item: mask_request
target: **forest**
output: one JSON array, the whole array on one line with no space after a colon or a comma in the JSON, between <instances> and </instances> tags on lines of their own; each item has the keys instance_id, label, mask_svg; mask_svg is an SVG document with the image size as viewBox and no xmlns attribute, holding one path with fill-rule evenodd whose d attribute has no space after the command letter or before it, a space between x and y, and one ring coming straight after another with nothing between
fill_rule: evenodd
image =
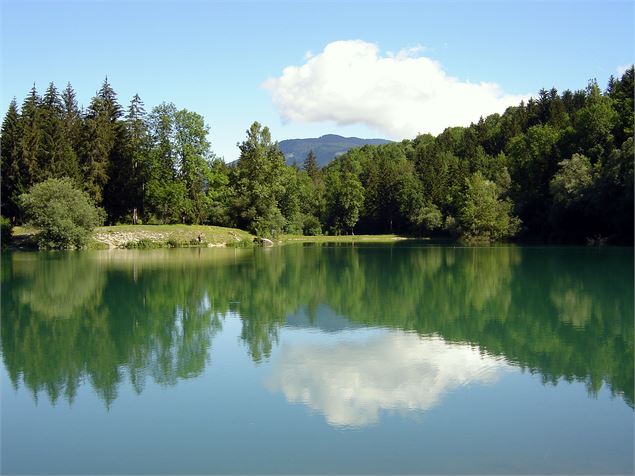
<instances>
[{"instance_id":1,"label":"forest","mask_svg":"<svg viewBox=\"0 0 635 476\"><path fill-rule=\"evenodd\" d=\"M109 224L137 223L152 224L205 224L237 227L264 237L292 234L396 233L414 236L433 236L492 241L507 239L550 242L633 244L633 110L633 66L619 78L611 77L603 91L594 79L581 91L541 90L537 97L465 127L450 127L436 137L427 133L395 143L351 149L321 169L311 152L300 165L288 166L268 128L255 121L247 130L237 163L227 164L213 153L209 137L210 129L201 115L165 102L147 111L138 94L124 108L107 78L85 109L79 107L74 88L69 84L60 92L52 82L41 96L34 85L20 106L14 98L4 118L0 137L2 193L1 214L14 225L25 222L24 196L35 184L62 177L90 196Z\"/></svg>"}]
</instances>

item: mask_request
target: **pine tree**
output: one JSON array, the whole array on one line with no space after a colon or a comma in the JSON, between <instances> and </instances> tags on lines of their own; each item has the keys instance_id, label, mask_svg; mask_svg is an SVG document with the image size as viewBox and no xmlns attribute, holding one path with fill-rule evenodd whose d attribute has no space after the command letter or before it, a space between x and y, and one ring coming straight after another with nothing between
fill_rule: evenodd
<instances>
[{"instance_id":1,"label":"pine tree","mask_svg":"<svg viewBox=\"0 0 635 476\"><path fill-rule=\"evenodd\" d=\"M317 160L313 150L310 150L305 159L303 165L304 169L314 182L314 183L318 180L319 176L319 168L317 164Z\"/></svg>"}]
</instances>

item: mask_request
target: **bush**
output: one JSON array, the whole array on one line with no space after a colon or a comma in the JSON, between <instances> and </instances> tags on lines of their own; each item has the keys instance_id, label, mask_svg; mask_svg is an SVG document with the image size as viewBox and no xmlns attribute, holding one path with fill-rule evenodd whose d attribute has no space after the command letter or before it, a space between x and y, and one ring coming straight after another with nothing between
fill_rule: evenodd
<instances>
[{"instance_id":1,"label":"bush","mask_svg":"<svg viewBox=\"0 0 635 476\"><path fill-rule=\"evenodd\" d=\"M309 236L317 236L322 234L321 224L318 218L312 215L306 215L304 219L303 227L302 231L304 235Z\"/></svg>"},{"instance_id":2,"label":"bush","mask_svg":"<svg viewBox=\"0 0 635 476\"><path fill-rule=\"evenodd\" d=\"M10 244L12 236L12 232L13 226L11 222L8 218L0 216L0 228L1 232L0 237L0 243L2 248L4 248Z\"/></svg>"},{"instance_id":3,"label":"bush","mask_svg":"<svg viewBox=\"0 0 635 476\"><path fill-rule=\"evenodd\" d=\"M242 239L238 241L230 241L226 243L226 247L233 248L247 248L252 247L254 246L254 242L250 240Z\"/></svg>"},{"instance_id":4,"label":"bush","mask_svg":"<svg viewBox=\"0 0 635 476\"><path fill-rule=\"evenodd\" d=\"M168 238L167 243L168 247L173 248L178 248L183 247L184 243L180 240L172 236Z\"/></svg>"},{"instance_id":5,"label":"bush","mask_svg":"<svg viewBox=\"0 0 635 476\"><path fill-rule=\"evenodd\" d=\"M103 223L104 215L103 210L96 208L92 201L86 193L75 188L70 179L49 179L33 186L29 192L20 196L20 204L29 223L42 230L38 236L38 245L42 248L65 249L80 248L85 246L92 230Z\"/></svg>"},{"instance_id":6,"label":"bush","mask_svg":"<svg viewBox=\"0 0 635 476\"><path fill-rule=\"evenodd\" d=\"M161 243L154 242L150 239L146 238L142 238L136 241L130 241L125 243L124 248L129 249L156 249L162 247Z\"/></svg>"}]
</instances>

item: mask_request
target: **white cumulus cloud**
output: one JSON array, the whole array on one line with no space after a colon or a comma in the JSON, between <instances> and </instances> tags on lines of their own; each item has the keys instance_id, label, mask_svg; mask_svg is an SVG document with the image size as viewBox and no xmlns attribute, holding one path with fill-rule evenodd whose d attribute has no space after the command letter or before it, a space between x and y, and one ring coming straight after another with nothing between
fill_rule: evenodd
<instances>
[{"instance_id":1,"label":"white cumulus cloud","mask_svg":"<svg viewBox=\"0 0 635 476\"><path fill-rule=\"evenodd\" d=\"M320 54L307 54L303 65L285 67L280 76L266 80L262 86L271 92L273 101L284 122L308 122L333 121L339 125L366 124L394 139L413 138L419 133L437 134L451 126L464 126L495 112L502 113L507 107L518 104L530 95L509 95L496 84L487 82L474 83L449 76L437 61L421 55L422 50L420 46L382 55L376 44L358 40L330 42Z\"/></svg>"},{"instance_id":2,"label":"white cumulus cloud","mask_svg":"<svg viewBox=\"0 0 635 476\"><path fill-rule=\"evenodd\" d=\"M444 394L465 385L490 383L497 380L501 372L509 367L503 360L480 354L478 350L467 345L446 343L443 339L434 337L420 337L414 334L400 331L389 331L388 333L373 337L365 342L353 342L341 341L331 345L309 344L282 347L280 356L274 363L272 373L267 382L269 389L282 391L288 401L307 404L311 409L322 412L330 425L359 427L371 424L378 420L380 409L403 412L418 410L424 411L439 403Z\"/></svg>"}]
</instances>

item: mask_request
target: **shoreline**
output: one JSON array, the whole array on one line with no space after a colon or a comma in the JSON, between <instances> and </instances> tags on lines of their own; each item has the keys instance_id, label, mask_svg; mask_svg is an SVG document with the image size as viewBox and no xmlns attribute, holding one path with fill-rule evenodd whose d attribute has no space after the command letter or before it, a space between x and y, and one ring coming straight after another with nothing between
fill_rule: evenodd
<instances>
[{"instance_id":1,"label":"shoreline","mask_svg":"<svg viewBox=\"0 0 635 476\"><path fill-rule=\"evenodd\" d=\"M264 246L260 243L262 239L246 231L235 228L203 225L116 225L95 228L85 250L132 249L200 248L236 247L241 248ZM425 241L431 244L444 244L456 246L481 246L500 245L500 242L481 241L475 240L465 242L447 237L406 236L393 234L361 235L322 235L308 236L287 234L274 238L268 246L276 246L306 244L349 244L362 243L391 244L407 241ZM12 242L3 250L10 251L39 251L36 241L38 229L26 226L16 226L13 230ZM502 243L529 246L633 247L633 244L604 244L549 242L529 240L516 240Z\"/></svg>"}]
</instances>

